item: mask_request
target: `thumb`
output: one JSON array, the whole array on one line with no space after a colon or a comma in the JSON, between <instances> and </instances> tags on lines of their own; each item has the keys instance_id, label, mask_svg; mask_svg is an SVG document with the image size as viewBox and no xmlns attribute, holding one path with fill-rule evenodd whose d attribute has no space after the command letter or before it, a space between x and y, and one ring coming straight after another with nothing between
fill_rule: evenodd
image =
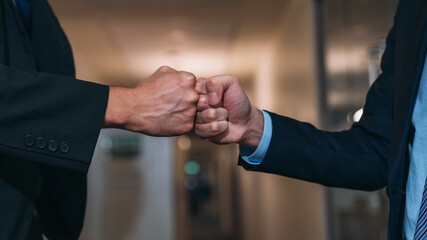
<instances>
[{"instance_id":1,"label":"thumb","mask_svg":"<svg viewBox=\"0 0 427 240\"><path fill-rule=\"evenodd\" d=\"M208 96L208 101L210 106L213 107L222 107L222 102L224 94L231 86L236 80L236 78L228 75L219 75L221 76L217 76L209 78L206 83L206 88Z\"/></svg>"},{"instance_id":2,"label":"thumb","mask_svg":"<svg viewBox=\"0 0 427 240\"><path fill-rule=\"evenodd\" d=\"M214 107L222 107L223 85L219 83L211 81L208 81L206 85L208 101L209 106Z\"/></svg>"}]
</instances>

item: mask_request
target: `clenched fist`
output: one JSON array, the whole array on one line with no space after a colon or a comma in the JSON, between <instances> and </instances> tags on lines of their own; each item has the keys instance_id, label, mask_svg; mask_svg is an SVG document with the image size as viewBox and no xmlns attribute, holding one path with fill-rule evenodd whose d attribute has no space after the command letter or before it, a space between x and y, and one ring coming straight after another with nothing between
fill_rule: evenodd
<instances>
[{"instance_id":1,"label":"clenched fist","mask_svg":"<svg viewBox=\"0 0 427 240\"><path fill-rule=\"evenodd\" d=\"M110 87L110 95L104 122L104 127L116 127L155 136L171 136L185 134L193 129L196 110L196 104L199 99L199 95L195 90L196 77L192 73L177 71L168 67L161 67L151 76L134 88L126 88Z\"/></svg>"},{"instance_id":2,"label":"clenched fist","mask_svg":"<svg viewBox=\"0 0 427 240\"><path fill-rule=\"evenodd\" d=\"M212 142L220 144L237 143L245 145L249 147L256 148L260 141L263 132L264 122L262 113L252 106L246 94L235 77L227 75L223 75L204 79L199 79L196 85L196 89L200 95L199 101L197 105L198 110L195 129L198 136Z\"/></svg>"}]
</instances>

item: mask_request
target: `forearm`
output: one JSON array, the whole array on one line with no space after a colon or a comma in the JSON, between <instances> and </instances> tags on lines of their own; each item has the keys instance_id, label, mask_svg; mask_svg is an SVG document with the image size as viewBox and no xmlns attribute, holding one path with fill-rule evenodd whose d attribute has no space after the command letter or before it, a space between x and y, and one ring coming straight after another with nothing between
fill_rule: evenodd
<instances>
[{"instance_id":1,"label":"forearm","mask_svg":"<svg viewBox=\"0 0 427 240\"><path fill-rule=\"evenodd\" d=\"M132 96L131 89L119 87L112 87L111 85L109 93L108 102L102 127L105 128L125 128L127 120L128 120L131 113L129 110L130 109L129 98Z\"/></svg>"}]
</instances>

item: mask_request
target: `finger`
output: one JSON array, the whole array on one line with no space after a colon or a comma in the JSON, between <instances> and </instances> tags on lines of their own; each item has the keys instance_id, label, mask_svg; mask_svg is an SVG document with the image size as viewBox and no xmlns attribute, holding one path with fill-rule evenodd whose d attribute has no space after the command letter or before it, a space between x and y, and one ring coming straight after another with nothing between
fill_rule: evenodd
<instances>
[{"instance_id":1,"label":"finger","mask_svg":"<svg viewBox=\"0 0 427 240\"><path fill-rule=\"evenodd\" d=\"M222 104L223 94L233 86L233 85L238 84L238 80L234 77L229 75L219 75L221 76L217 76L209 78L206 85L207 90L208 94L208 102L210 106L215 107L220 107Z\"/></svg>"},{"instance_id":2,"label":"finger","mask_svg":"<svg viewBox=\"0 0 427 240\"><path fill-rule=\"evenodd\" d=\"M208 102L208 98L207 95L201 94L203 95L199 95L199 100L197 104L197 111L201 112L211 107L209 106Z\"/></svg>"},{"instance_id":3,"label":"finger","mask_svg":"<svg viewBox=\"0 0 427 240\"><path fill-rule=\"evenodd\" d=\"M172 73L177 72L176 70L168 66L164 66L160 67L160 68L156 70L156 74L157 72L162 73Z\"/></svg>"},{"instance_id":4,"label":"finger","mask_svg":"<svg viewBox=\"0 0 427 240\"><path fill-rule=\"evenodd\" d=\"M207 94L206 84L207 80L208 79L202 78L200 78L196 80L195 90L200 94Z\"/></svg>"},{"instance_id":5,"label":"finger","mask_svg":"<svg viewBox=\"0 0 427 240\"><path fill-rule=\"evenodd\" d=\"M194 90L190 89L186 89L185 93L184 91L184 95L182 99L182 100L187 102L193 104L194 107L199 100L199 94Z\"/></svg>"},{"instance_id":6,"label":"finger","mask_svg":"<svg viewBox=\"0 0 427 240\"><path fill-rule=\"evenodd\" d=\"M224 132L228 129L228 122L226 121L215 121L215 122L200 124L196 123L195 126L195 132L199 137L204 138L210 138L218 135Z\"/></svg>"},{"instance_id":7,"label":"finger","mask_svg":"<svg viewBox=\"0 0 427 240\"><path fill-rule=\"evenodd\" d=\"M179 75L181 80L181 86L185 87L186 88L194 89L195 87L196 82L196 78L194 74L187 72L182 71L178 73L180 74Z\"/></svg>"},{"instance_id":8,"label":"finger","mask_svg":"<svg viewBox=\"0 0 427 240\"><path fill-rule=\"evenodd\" d=\"M223 89L223 85L219 82L214 81L210 79L207 82L206 86L207 90L207 94L208 102L209 106L216 107L222 107Z\"/></svg>"},{"instance_id":9,"label":"finger","mask_svg":"<svg viewBox=\"0 0 427 240\"><path fill-rule=\"evenodd\" d=\"M199 112L197 113L196 122L201 124L206 123L208 123L216 121L223 121L228 119L228 112L226 109L222 108L210 108L202 112Z\"/></svg>"}]
</instances>

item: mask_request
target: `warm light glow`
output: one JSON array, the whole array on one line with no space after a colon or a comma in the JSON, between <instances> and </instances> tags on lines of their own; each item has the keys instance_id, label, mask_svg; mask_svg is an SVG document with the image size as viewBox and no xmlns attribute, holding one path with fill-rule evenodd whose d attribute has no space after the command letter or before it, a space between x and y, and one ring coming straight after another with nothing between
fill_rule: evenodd
<instances>
[{"instance_id":1,"label":"warm light glow","mask_svg":"<svg viewBox=\"0 0 427 240\"><path fill-rule=\"evenodd\" d=\"M182 52L177 51L175 52L165 53L154 52L136 53L129 57L128 65L133 76L144 77L158 69L160 66L167 65L177 70L184 71L189 71L193 73L198 77L207 77L226 73L227 65L227 56L225 52L206 49L201 49L197 50Z\"/></svg>"},{"instance_id":2,"label":"warm light glow","mask_svg":"<svg viewBox=\"0 0 427 240\"><path fill-rule=\"evenodd\" d=\"M191 143L191 139L187 136L180 136L178 139L178 146L181 150L186 151L187 151L191 148L192 144Z\"/></svg>"},{"instance_id":3,"label":"warm light glow","mask_svg":"<svg viewBox=\"0 0 427 240\"><path fill-rule=\"evenodd\" d=\"M328 71L332 74L338 74L342 73L355 72L364 71L366 68L367 52L366 47L354 48L350 50L345 48L341 48L337 47L338 48L332 48L328 54L327 59L327 65Z\"/></svg>"},{"instance_id":4,"label":"warm light glow","mask_svg":"<svg viewBox=\"0 0 427 240\"><path fill-rule=\"evenodd\" d=\"M363 114L363 108L360 109L354 113L353 117L353 121L356 122L360 121L361 118Z\"/></svg>"},{"instance_id":5,"label":"warm light glow","mask_svg":"<svg viewBox=\"0 0 427 240\"><path fill-rule=\"evenodd\" d=\"M274 101L274 68L273 70L274 64L274 50L273 45L268 45L265 49L261 56L255 77L255 87L256 105L261 109L272 109Z\"/></svg>"}]
</instances>

